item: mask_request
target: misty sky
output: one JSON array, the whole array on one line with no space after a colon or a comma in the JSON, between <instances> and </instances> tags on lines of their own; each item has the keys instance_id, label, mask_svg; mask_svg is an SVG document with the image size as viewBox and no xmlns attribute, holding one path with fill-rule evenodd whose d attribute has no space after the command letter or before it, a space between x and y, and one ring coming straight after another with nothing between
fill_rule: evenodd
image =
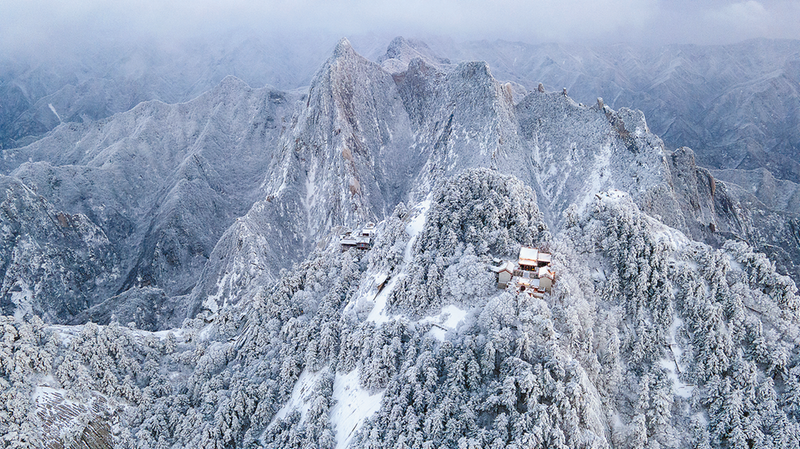
<instances>
[{"instance_id":1,"label":"misty sky","mask_svg":"<svg viewBox=\"0 0 800 449\"><path fill-rule=\"evenodd\" d=\"M657 0L506 0L488 1L466 0L412 0L389 2L365 0L326 1L320 0L230 0L222 2L207 0L1 0L0 5L0 51L36 51L95 42L130 41L148 39L166 42L236 29L262 33L292 34L314 32L344 36L369 33L423 37L427 35L449 36L457 40L484 39L502 39L529 42L611 43L622 42L650 44L673 43L730 43L756 37L800 39L800 0L723 1Z\"/></svg>"}]
</instances>

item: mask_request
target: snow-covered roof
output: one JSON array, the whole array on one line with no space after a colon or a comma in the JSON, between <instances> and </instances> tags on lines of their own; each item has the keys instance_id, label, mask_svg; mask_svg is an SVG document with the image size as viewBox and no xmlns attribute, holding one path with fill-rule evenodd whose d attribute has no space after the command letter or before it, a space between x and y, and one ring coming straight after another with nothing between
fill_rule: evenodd
<instances>
[{"instance_id":1,"label":"snow-covered roof","mask_svg":"<svg viewBox=\"0 0 800 449\"><path fill-rule=\"evenodd\" d=\"M501 265L492 267L492 270L497 273L499 273L505 271L510 273L513 274L514 269L514 265L512 261L507 261L502 264Z\"/></svg>"},{"instance_id":2,"label":"snow-covered roof","mask_svg":"<svg viewBox=\"0 0 800 449\"><path fill-rule=\"evenodd\" d=\"M540 283L538 278L533 279L525 278L520 278L516 281L518 286L523 286L527 288L539 288L540 284Z\"/></svg>"},{"instance_id":3,"label":"snow-covered roof","mask_svg":"<svg viewBox=\"0 0 800 449\"><path fill-rule=\"evenodd\" d=\"M361 231L355 233L348 231L341 237L340 242L342 246L370 246L375 233L374 223L368 223Z\"/></svg>"},{"instance_id":4,"label":"snow-covered roof","mask_svg":"<svg viewBox=\"0 0 800 449\"><path fill-rule=\"evenodd\" d=\"M522 247L520 250L519 259L519 265L536 265L538 258L539 253L538 249L526 247Z\"/></svg>"}]
</instances>

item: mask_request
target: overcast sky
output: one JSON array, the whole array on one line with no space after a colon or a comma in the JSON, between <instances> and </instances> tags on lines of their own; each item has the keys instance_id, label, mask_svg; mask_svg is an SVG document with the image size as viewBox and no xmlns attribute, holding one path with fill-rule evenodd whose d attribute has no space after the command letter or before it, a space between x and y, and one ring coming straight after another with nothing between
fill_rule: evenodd
<instances>
[{"instance_id":1,"label":"overcast sky","mask_svg":"<svg viewBox=\"0 0 800 449\"><path fill-rule=\"evenodd\" d=\"M534 1L512 0L483 1L473 0L411 0L388 2L369 0L230 0L224 1L192 0L0 0L0 51L41 51L90 42L149 39L166 42L233 29L251 29L258 33L279 32L286 34L316 32L344 36L367 33L408 36L443 35L459 40L478 39L502 39L529 42L610 43L623 42L648 44L677 43L715 44L736 42L755 37L800 39L800 0L725 1L721 0L538 0Z\"/></svg>"}]
</instances>

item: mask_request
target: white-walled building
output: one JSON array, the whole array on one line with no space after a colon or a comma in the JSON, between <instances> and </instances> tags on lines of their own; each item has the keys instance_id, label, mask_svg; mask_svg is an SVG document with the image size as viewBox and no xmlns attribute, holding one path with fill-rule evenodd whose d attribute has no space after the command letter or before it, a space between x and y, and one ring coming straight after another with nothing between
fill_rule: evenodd
<instances>
[{"instance_id":1,"label":"white-walled building","mask_svg":"<svg viewBox=\"0 0 800 449\"><path fill-rule=\"evenodd\" d=\"M516 264L511 261L506 261L497 266L493 266L492 270L498 275L498 288L504 289L513 284L517 292L530 294L539 298L546 292L550 292L556 276L554 271L551 267L552 255L536 248L522 247Z\"/></svg>"}]
</instances>

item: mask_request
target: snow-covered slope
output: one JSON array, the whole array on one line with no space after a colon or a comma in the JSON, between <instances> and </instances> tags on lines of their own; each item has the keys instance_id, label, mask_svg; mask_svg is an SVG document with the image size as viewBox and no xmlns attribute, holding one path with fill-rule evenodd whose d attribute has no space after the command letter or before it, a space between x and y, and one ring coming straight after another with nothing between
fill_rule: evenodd
<instances>
[{"instance_id":1,"label":"snow-covered slope","mask_svg":"<svg viewBox=\"0 0 800 449\"><path fill-rule=\"evenodd\" d=\"M23 146L43 136L62 122L83 123L100 120L131 109L141 102L155 100L171 103L187 102L213 88L228 76L234 76L254 87L270 86L283 90L292 90L308 85L321 60L325 58L336 38L319 33L306 33L288 38L275 35L266 30L260 35L237 33L204 35L189 39L164 42L135 42L115 43L95 42L87 47L58 54L0 55L0 96L3 106L0 110L0 150Z\"/></svg>"},{"instance_id":2,"label":"snow-covered slope","mask_svg":"<svg viewBox=\"0 0 800 449\"><path fill-rule=\"evenodd\" d=\"M427 201L410 209L400 206L378 228L373 249L341 251L336 240L318 247L306 261L281 274L277 283L234 307L222 307L211 322L188 319L180 330L153 333L112 326L46 327L36 318L4 321L0 352L0 374L18 383L6 383L2 430L10 444L32 438L41 391L55 391L77 405L102 396L111 406L107 418L113 444L152 447L160 444L200 447L219 444L237 447L624 447L749 446L796 447L800 439L796 396L800 383L796 352L800 339L800 299L793 281L776 273L767 258L733 241L718 251L639 211L630 195L617 189L599 193L585 209L572 214L560 233L546 233L533 191L516 178L478 168L443 181ZM499 290L488 266L494 256L513 257L521 244L550 247L557 276L552 292L541 299ZM95 419L71 421L70 435L82 435L98 427ZM386 302L372 300L379 274L388 275Z\"/></svg>"},{"instance_id":3,"label":"snow-covered slope","mask_svg":"<svg viewBox=\"0 0 800 449\"><path fill-rule=\"evenodd\" d=\"M84 215L60 212L16 178L0 175L0 188L4 193L0 207L2 211L0 218L0 275L2 279L0 309L4 315L38 315L50 322L65 322L81 311L97 303L98 299L110 295L122 276L118 269L118 257L106 234Z\"/></svg>"},{"instance_id":4,"label":"snow-covered slope","mask_svg":"<svg viewBox=\"0 0 800 449\"><path fill-rule=\"evenodd\" d=\"M343 39L316 75L303 108L293 120L291 130L283 135L264 183L265 196L226 231L216 248L192 296L213 310L223 303L235 302L250 285L249 279L259 279L258 286L273 281L279 270L301 260L336 226L353 226L385 217L402 200L417 161L410 155L411 135L408 118L391 77L376 64L356 54L347 40Z\"/></svg>"}]
</instances>

